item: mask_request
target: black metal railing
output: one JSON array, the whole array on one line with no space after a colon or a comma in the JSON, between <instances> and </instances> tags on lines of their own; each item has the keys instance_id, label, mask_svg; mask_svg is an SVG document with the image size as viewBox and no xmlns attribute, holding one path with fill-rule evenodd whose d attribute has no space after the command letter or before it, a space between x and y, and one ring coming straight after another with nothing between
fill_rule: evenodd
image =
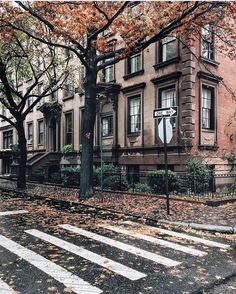
<instances>
[{"instance_id":1,"label":"black metal railing","mask_svg":"<svg viewBox=\"0 0 236 294\"><path fill-rule=\"evenodd\" d=\"M178 173L169 172L168 181L169 194L177 196L189 196L207 199L231 198L236 196L236 174L216 174L212 173L202 176L196 174ZM93 185L99 190L103 190L129 192L141 194L148 194L161 195L165 194L165 174L163 173L158 174L154 172L138 173L133 173L118 172L114 173L105 173L101 174L94 173ZM79 173L74 173L72 178L70 174L70 181L58 182L56 183L65 187L79 187ZM0 186L16 189L16 180L4 177L0 177ZM72 179L78 178L76 181L71 181Z\"/></svg>"}]
</instances>

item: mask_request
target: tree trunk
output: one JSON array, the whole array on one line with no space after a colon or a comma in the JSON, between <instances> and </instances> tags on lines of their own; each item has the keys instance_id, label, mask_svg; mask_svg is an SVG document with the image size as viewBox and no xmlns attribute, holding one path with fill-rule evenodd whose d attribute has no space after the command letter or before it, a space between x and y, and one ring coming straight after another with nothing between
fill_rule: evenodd
<instances>
[{"instance_id":1,"label":"tree trunk","mask_svg":"<svg viewBox=\"0 0 236 294\"><path fill-rule=\"evenodd\" d=\"M17 188L21 189L25 189L26 187L26 171L27 153L26 140L24 127L23 122L24 121L18 121L17 124L18 139L20 154L19 161L19 165L17 181Z\"/></svg>"},{"instance_id":2,"label":"tree trunk","mask_svg":"<svg viewBox=\"0 0 236 294\"><path fill-rule=\"evenodd\" d=\"M96 65L94 61L95 60L96 52L94 48L91 48L89 51L87 61L90 66L90 70L88 69L86 70L85 89L85 106L82 125L82 155L81 162L80 185L80 198L85 199L93 196L94 191L93 190L93 153L94 133L94 129L96 114L96 80L97 76L96 71Z\"/></svg>"}]
</instances>

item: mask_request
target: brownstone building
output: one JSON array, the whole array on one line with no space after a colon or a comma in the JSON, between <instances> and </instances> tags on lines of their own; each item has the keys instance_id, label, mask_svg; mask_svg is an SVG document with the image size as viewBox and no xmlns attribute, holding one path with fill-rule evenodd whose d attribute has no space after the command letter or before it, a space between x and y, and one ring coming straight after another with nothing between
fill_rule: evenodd
<instances>
[{"instance_id":1,"label":"brownstone building","mask_svg":"<svg viewBox=\"0 0 236 294\"><path fill-rule=\"evenodd\" d=\"M159 42L150 46L142 52L134 55L127 59L107 68L100 76L101 93L97 110L97 119L95 127L94 152L94 161L95 165L100 162L101 148L104 161L120 165L125 170L131 172L138 172L163 168L164 163L163 144L159 137L158 128L160 121L153 118L153 110L158 108L178 106L178 116L167 120L168 125L172 130L173 136L168 145L168 162L169 168L175 171L184 171L186 161L192 157L202 158L216 173L232 171L232 159L236 153L236 134L235 130L236 122L236 104L229 89L236 92L236 62L218 54L214 47L214 39L209 30L208 37L204 39L204 31L202 37L202 41L195 40L193 48L189 48L173 37L168 37ZM29 114L25 125L28 145L28 175L44 170L49 175L58 164L65 165L75 165L80 164L79 155L74 152L69 160L61 159L61 151L64 145L71 145L74 151L78 150L81 140L81 125L83 113L84 99L82 90L73 85L70 79L65 87L47 101L43 101ZM1 145L1 173L10 173L12 166L12 157L4 151L17 142L16 132L4 121L0 121ZM62 109L56 117L47 114L47 108L48 104L61 105ZM30 81L22 83L22 92L26 89Z\"/></svg>"}]
</instances>

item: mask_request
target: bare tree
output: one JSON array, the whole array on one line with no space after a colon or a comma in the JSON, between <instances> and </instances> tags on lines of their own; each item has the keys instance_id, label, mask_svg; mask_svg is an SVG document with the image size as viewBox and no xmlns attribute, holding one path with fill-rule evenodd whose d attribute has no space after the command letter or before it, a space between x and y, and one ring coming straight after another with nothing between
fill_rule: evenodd
<instances>
[{"instance_id":1,"label":"bare tree","mask_svg":"<svg viewBox=\"0 0 236 294\"><path fill-rule=\"evenodd\" d=\"M41 43L19 32L15 32L8 41L6 40L0 44L0 101L3 107L9 110L12 118L7 117L4 113L0 113L0 117L14 127L17 131L20 156L19 159L19 166L17 188L26 188L26 172L27 150L26 138L25 134L24 123L26 117L32 110L44 97L48 97L57 91L62 85L69 73L68 63L61 62L59 56L55 51L55 48ZM29 87L23 92L20 87L21 82L28 80ZM39 87L43 80L43 87Z\"/></svg>"}]
</instances>

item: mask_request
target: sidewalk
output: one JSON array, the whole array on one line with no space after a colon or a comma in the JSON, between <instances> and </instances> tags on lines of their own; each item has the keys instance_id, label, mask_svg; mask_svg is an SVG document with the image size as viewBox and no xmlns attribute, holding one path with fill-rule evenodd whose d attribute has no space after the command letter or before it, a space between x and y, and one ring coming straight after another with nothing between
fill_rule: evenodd
<instances>
[{"instance_id":1,"label":"sidewalk","mask_svg":"<svg viewBox=\"0 0 236 294\"><path fill-rule=\"evenodd\" d=\"M139 217L152 219L156 221L165 220L173 222L179 222L194 223L212 225L219 225L236 227L236 203L229 203L217 207L213 207L198 203L182 201L170 200L170 215L168 216L166 212L166 200L156 197L125 194L117 194L107 193L102 197L98 195L85 201L79 201L79 191L75 189L52 186L29 184L28 187L27 192L31 194L37 195L42 197L58 199L65 201L80 203L105 209L114 210L122 213L135 215ZM15 189L13 184L11 186L6 184L6 187Z\"/></svg>"}]
</instances>

